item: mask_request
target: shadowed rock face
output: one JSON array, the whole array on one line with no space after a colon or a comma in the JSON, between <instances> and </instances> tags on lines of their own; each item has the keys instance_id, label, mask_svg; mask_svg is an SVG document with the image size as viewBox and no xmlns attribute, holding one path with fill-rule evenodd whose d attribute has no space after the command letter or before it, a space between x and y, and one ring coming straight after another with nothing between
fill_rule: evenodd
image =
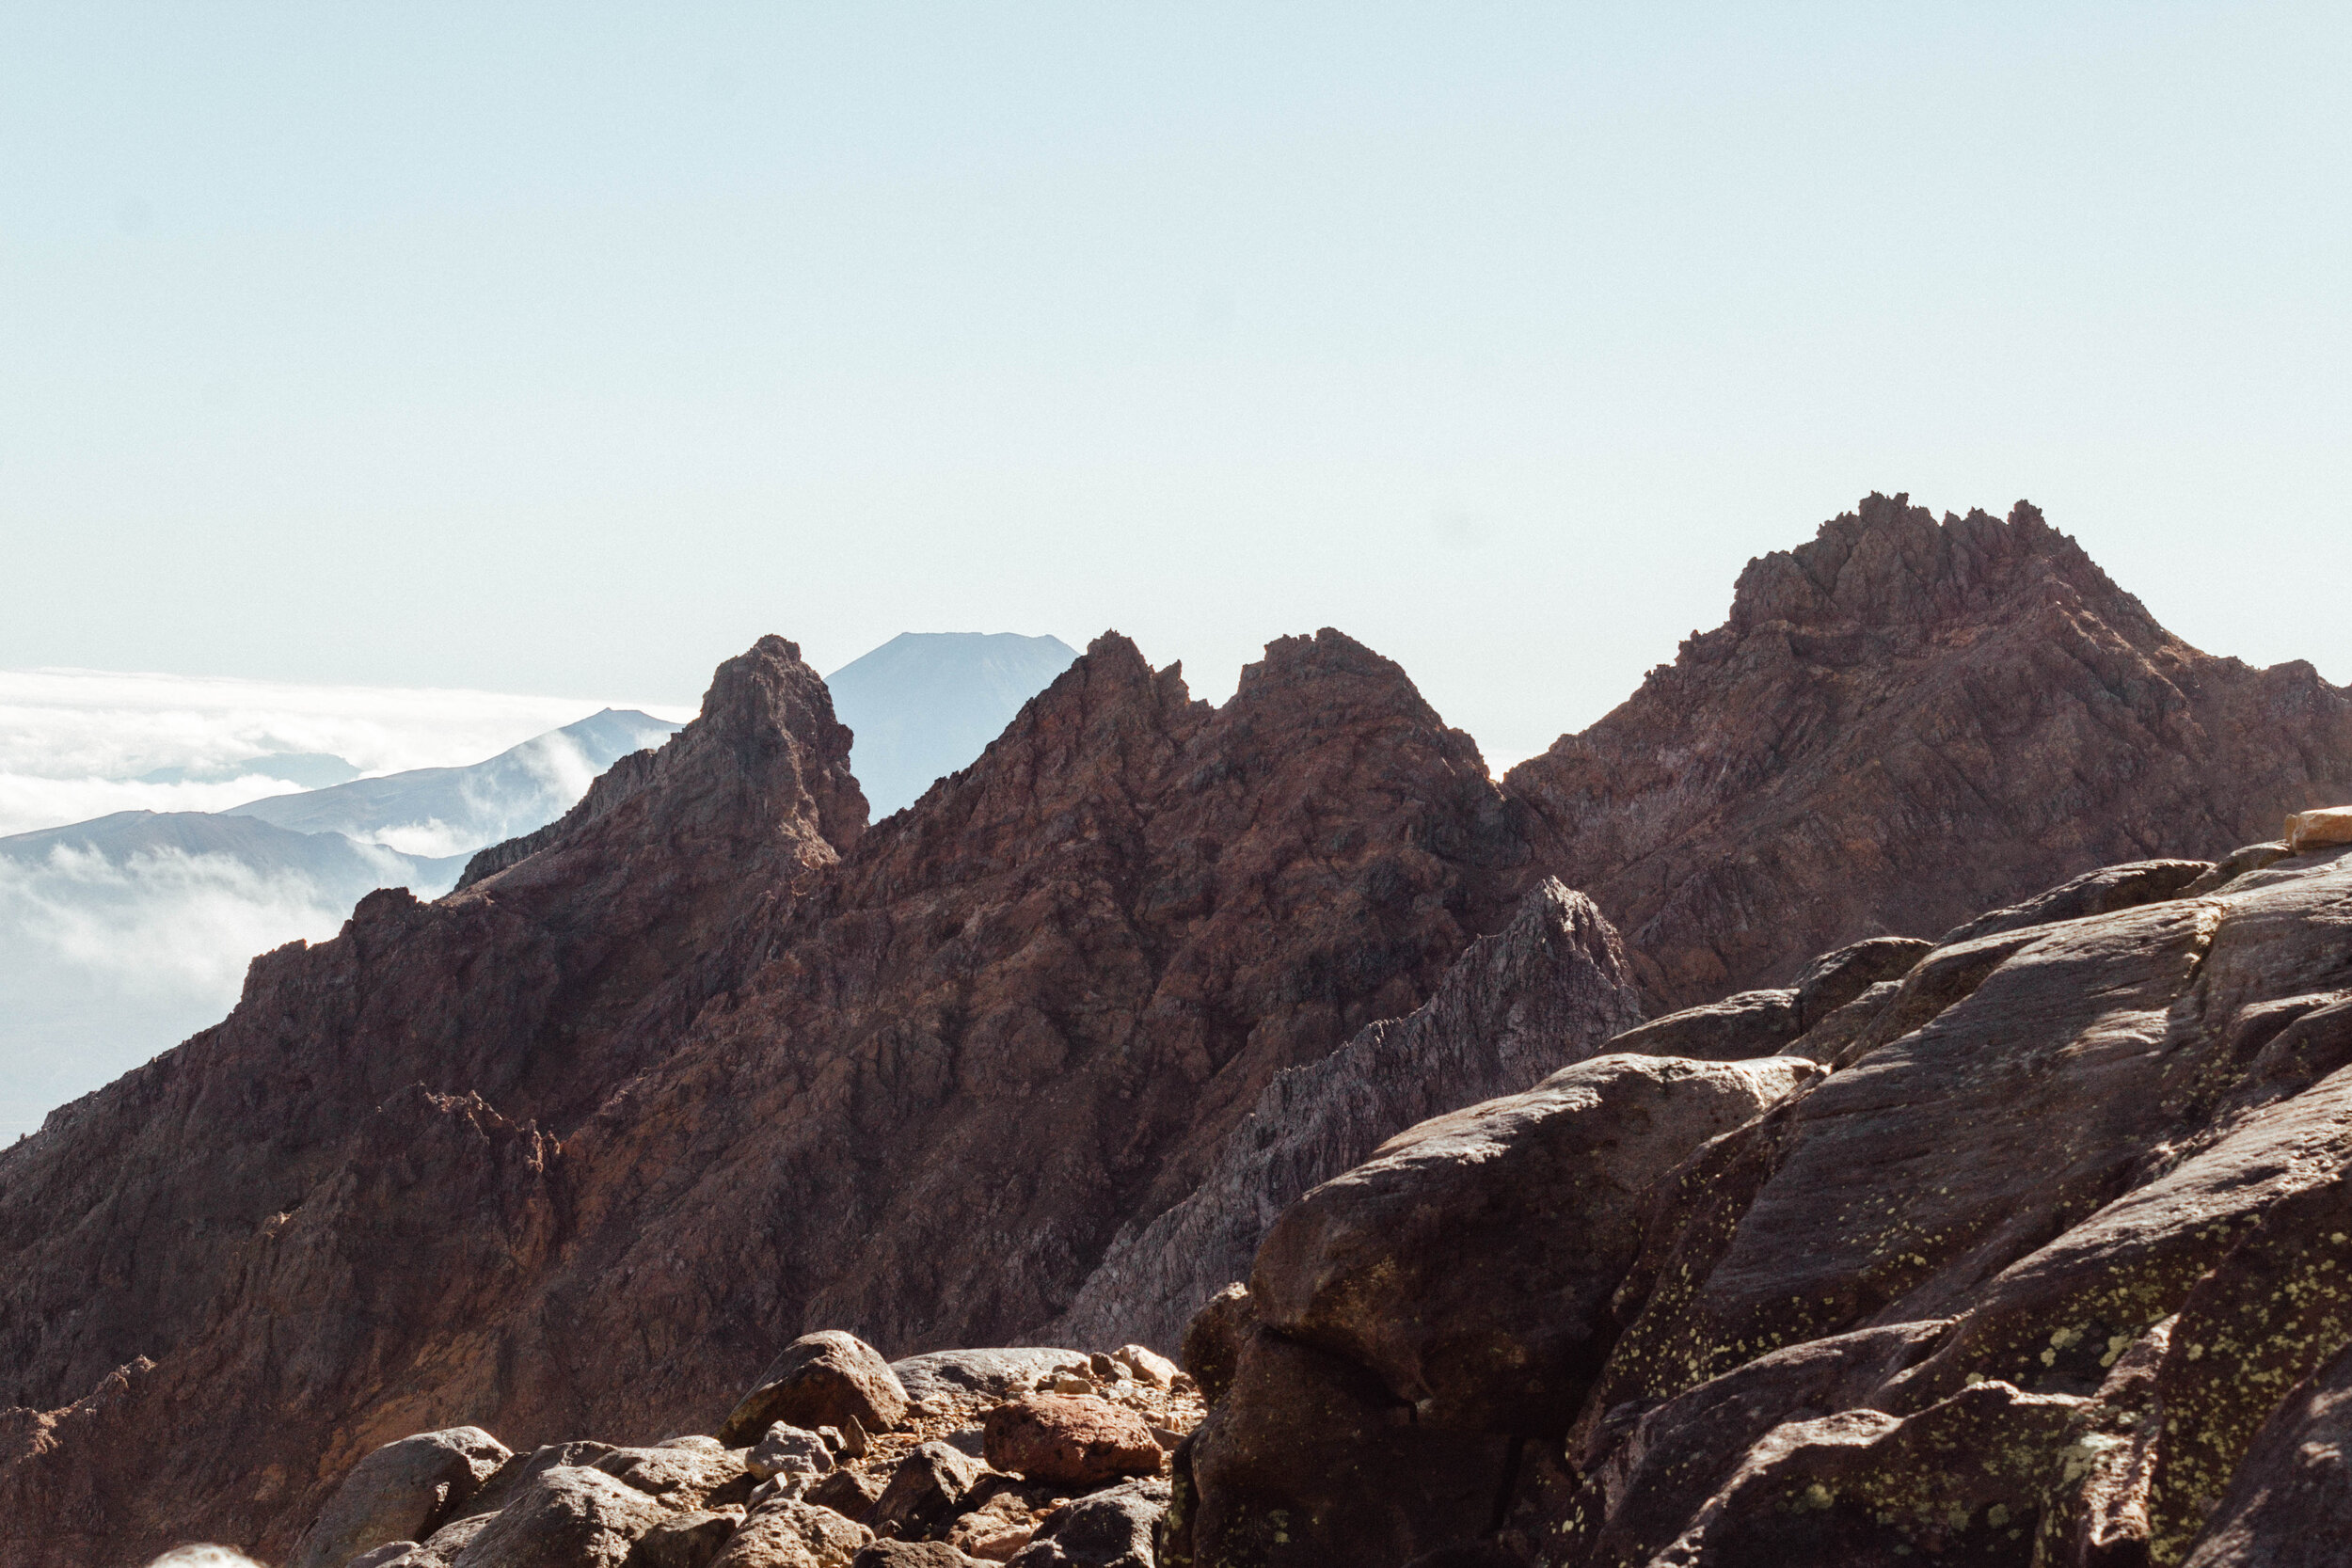
<instances>
[{"instance_id":1,"label":"shadowed rock face","mask_svg":"<svg viewBox=\"0 0 2352 1568\"><path fill-rule=\"evenodd\" d=\"M280 1556L328 1484L378 1444L414 1432L479 1424L519 1448L584 1432L635 1441L711 1425L779 1347L808 1325L846 1325L893 1353L1012 1341L1062 1307L1121 1224L1176 1199L1275 1073L1312 1062L1376 1019L1411 1012L1470 940L1502 925L1535 878L1524 834L1468 738L1444 727L1394 664L1328 631L1276 643L1216 711L1109 636L1029 705L982 760L874 832L846 763L850 737L791 645L774 638L721 669L701 718L660 752L618 768L545 835L481 857L463 890L433 907L378 895L334 942L265 957L230 1020L56 1117L43 1134L0 1155L1 1340L15 1410L0 1428L0 1557L24 1564L139 1562L170 1539L211 1534Z\"/></svg>"},{"instance_id":2,"label":"shadowed rock face","mask_svg":"<svg viewBox=\"0 0 2352 1568\"><path fill-rule=\"evenodd\" d=\"M1183 1202L1120 1232L1067 1312L1040 1335L1048 1341L1086 1344L1136 1335L1173 1352L1192 1313L1228 1283L1247 1276L1259 1243L1278 1214L1306 1192L1365 1160L1381 1142L1416 1123L1469 1103L1530 1087L1547 1073L1590 1054L1640 1020L1636 990L1615 933L1585 897L1549 880L1530 894L1505 930L1470 944L1427 1004L1403 1019L1375 1022L1321 1061L1279 1074L1259 1097L1247 1118L1220 1143L1205 1176Z\"/></svg>"},{"instance_id":3,"label":"shadowed rock face","mask_svg":"<svg viewBox=\"0 0 2352 1568\"><path fill-rule=\"evenodd\" d=\"M2021 502L2005 521L1979 513L1938 522L1903 498L1872 497L1803 546L1749 562L1725 626L1691 639L1616 711L1510 771L1505 786L1543 819L1545 869L1592 896L1623 933L1646 985L1662 1005L1686 1006L1755 987L1784 985L1809 956L1880 933L1926 938L2097 866L2169 855L2207 856L2277 835L2282 813L2352 797L2352 698L2299 661L2262 671L2199 652L2167 632L2032 507Z\"/></svg>"},{"instance_id":4,"label":"shadowed rock face","mask_svg":"<svg viewBox=\"0 0 2352 1568\"><path fill-rule=\"evenodd\" d=\"M1349 1530L1348 1560L1382 1565L1454 1543L1554 1568L1665 1563L1711 1568L1800 1562L1894 1564L1939 1555L2046 1568L2324 1560L2342 1533L2297 1534L2296 1509L2327 1510L2344 1491L2338 1433L2352 1307L2352 850L2331 848L2234 878L2211 891L1959 942L1850 1003L1903 1021L1692 1153L1650 1187L1639 1240L1597 1245L1568 1222L1513 1223L1543 1189L1460 1130L1516 1131L1537 1093L1437 1119L1287 1212L1257 1257L1247 1365L1314 1365L1314 1382L1236 1376L1184 1457L1179 1553L1266 1565L1322 1562L1313 1531ZM1559 1178L1597 1183L1656 1125L1619 1112L1583 1129L1581 1102L1562 1097L1549 1141L1596 1137ZM1328 1477L1382 1474L1406 1462L1455 1481L1448 1495L1385 1494L1381 1510L1343 1519ZM1305 1469L1281 1458L1306 1402L1343 1386L1362 1416ZM1554 1344L1566 1303L1613 1299L1577 1354ZM1554 1076L1547 1090L1649 1059L1612 1054ZM1575 1224L1602 1227L1607 1207L1582 1203ZM1268 1528L1278 1512L1314 1529Z\"/></svg>"}]
</instances>

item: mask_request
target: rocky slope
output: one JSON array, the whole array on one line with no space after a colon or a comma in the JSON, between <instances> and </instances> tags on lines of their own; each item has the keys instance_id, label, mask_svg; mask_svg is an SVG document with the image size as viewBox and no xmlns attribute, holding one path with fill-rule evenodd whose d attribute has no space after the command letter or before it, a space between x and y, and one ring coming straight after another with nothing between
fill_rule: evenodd
<instances>
[{"instance_id":1,"label":"rocky slope","mask_svg":"<svg viewBox=\"0 0 2352 1568\"><path fill-rule=\"evenodd\" d=\"M1937 521L1903 498L1872 497L1803 546L1749 562L1725 626L1692 638L1618 710L1510 771L1506 785L1557 835L1545 868L1592 897L1619 928L1654 995L1676 1006L1786 981L1810 955L1876 933L1924 938L2097 865L2154 856L2205 856L2275 833L2280 813L2352 798L2352 698L2298 662L2262 671L2199 652L2164 630L2071 540L2023 501L2003 520L1979 513Z\"/></svg>"},{"instance_id":2,"label":"rocky slope","mask_svg":"<svg viewBox=\"0 0 2352 1568\"><path fill-rule=\"evenodd\" d=\"M1087 1344L1129 1338L1173 1348L1192 1312L1230 1281L1246 1276L1251 1256L1277 1215L1308 1190L1360 1163L1385 1139L1422 1120L1462 1104L1531 1087L1549 1072L1592 1053L1640 1019L1638 995L1617 935L1586 898L1548 880L1528 896L1505 930L1472 943L1426 1004L1403 1019L1375 1022L1320 1062L1280 1072L1218 1148L1198 1185L1180 1203L1121 1230L1065 1312L1040 1333L1050 1341Z\"/></svg>"},{"instance_id":3,"label":"rocky slope","mask_svg":"<svg viewBox=\"0 0 2352 1568\"><path fill-rule=\"evenodd\" d=\"M2191 882L2124 877L2137 900L2075 919L1963 934L1923 954L1898 983L1873 988L1781 1054L1729 1063L1616 1053L1562 1070L1539 1088L1416 1127L1284 1213L1257 1255L1248 1290L1199 1324L1187 1355L1226 1367L1209 1419L1183 1451L1165 1564L1518 1563L1699 1567L1954 1559L2022 1566L2341 1561L2352 1478L2338 1449L2352 1315L2352 854L2340 846Z\"/></svg>"},{"instance_id":4,"label":"rocky slope","mask_svg":"<svg viewBox=\"0 0 2352 1568\"><path fill-rule=\"evenodd\" d=\"M278 1550L326 1484L376 1442L426 1427L486 1423L517 1440L684 1426L808 1322L844 1323L896 1351L1010 1337L1058 1311L1122 1222L1174 1200L1276 1071L1313 1061L1374 1020L1411 1011L1470 940L1501 925L1534 879L1528 846L1468 739L1443 726L1394 665L1333 633L1278 642L1217 711L1109 637L1031 704L981 761L871 834L820 682L777 640L723 669L700 719L648 762L619 767L527 854L487 854L438 906L378 895L335 942L260 961L233 1017L0 1156L0 1242L10 1259L5 1353L13 1384L0 1544L24 1563L129 1561L167 1535L201 1531ZM127 1435L174 1432L160 1458Z\"/></svg>"},{"instance_id":5,"label":"rocky slope","mask_svg":"<svg viewBox=\"0 0 2352 1568\"><path fill-rule=\"evenodd\" d=\"M1344 1548L1392 1556L1490 1517L1509 1475L1581 1481L1640 1414L1764 1343L1772 1298L1692 1301L1640 1325L1649 1285L1729 1277L1694 1251L1736 1224L1809 1106L1837 1106L2059 912L2128 922L2213 903L2198 865L2149 864L2024 902L2108 854L2226 847L2237 821L2304 802L2345 776L2348 700L2303 670L2251 672L2177 644L2035 516L1932 521L1878 501L1803 550L1752 565L1733 618L1603 723L1497 784L1394 665L1335 632L1278 641L1215 710L1108 635L1027 705L980 759L872 829L825 686L779 638L722 667L700 718L659 752L624 760L559 824L476 857L460 890L434 906L379 894L333 942L265 956L233 1015L0 1157L0 1558L16 1564L134 1564L167 1540L206 1533L280 1559L342 1476L382 1443L474 1425L522 1449L591 1436L640 1445L704 1427L785 1340L816 1325L847 1328L894 1354L1065 1333L1101 1344L1168 1331L1289 1199L1415 1118L1507 1089L1514 1107L1394 1146L1317 1194L1363 1190L1377 1208L1470 1149L1474 1165L1524 1146L1534 1177L1451 1234L1406 1205L1359 1225L1311 1194L1258 1252L1294 1260L1263 1356L1233 1335L1231 1410L1289 1408L1288 1426L1213 1421L1195 1448L1199 1529L1248 1551L1284 1453L1307 1454L1372 1506ZM1972 1238L1940 1217L1908 1252L1927 1269L1958 1236L1988 1277L2123 1188L2108 1166L2044 1168L2107 1124L2059 1116L1967 1154L2036 1218ZM1932 1145L1929 1127L1808 1155L1839 1244L1920 1196L1896 1164L1878 1190L1839 1164ZM2202 1101L2125 1077L2081 1092L2078 1108L2143 1117L2112 1137L2151 1170L2192 1145ZM2041 1056L2004 1078L2005 1036L1954 1068L1981 1134L2049 1075ZM1694 1179L1687 1222L1643 1208L1659 1176L1721 1129L1765 1150ZM1565 1322L1440 1332L1481 1300L1566 1302ZM1858 1254L1821 1313L1876 1313L1892 1275ZM1600 1043L1635 1015L1632 973L1657 996L1713 1004ZM1383 1237L1456 1250L1463 1266L1375 1267ZM2047 1052L2060 1061L2144 1027L2102 1016ZM1765 1281L1815 1234L1791 1218L1761 1243ZM1581 1388L1617 1387L1562 1465ZM1910 1079L1841 1127L1933 1103ZM1408 1332L1383 1318L1404 1279L1434 1305ZM1512 1212L1561 1255L1511 1253ZM1920 955L1990 903L2006 913ZM1541 1362L1501 1394L1479 1379Z\"/></svg>"}]
</instances>

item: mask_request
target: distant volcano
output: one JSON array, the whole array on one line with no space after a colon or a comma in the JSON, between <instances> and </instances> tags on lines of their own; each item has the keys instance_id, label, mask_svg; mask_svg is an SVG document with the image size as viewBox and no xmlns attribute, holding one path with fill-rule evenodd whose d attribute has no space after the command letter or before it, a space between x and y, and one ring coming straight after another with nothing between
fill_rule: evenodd
<instances>
[{"instance_id":1,"label":"distant volcano","mask_svg":"<svg viewBox=\"0 0 2352 1568\"><path fill-rule=\"evenodd\" d=\"M1055 637L1009 633L903 633L826 677L837 715L856 735L851 764L877 819L912 804L939 778L970 765L1026 703L1077 658L1077 652Z\"/></svg>"}]
</instances>

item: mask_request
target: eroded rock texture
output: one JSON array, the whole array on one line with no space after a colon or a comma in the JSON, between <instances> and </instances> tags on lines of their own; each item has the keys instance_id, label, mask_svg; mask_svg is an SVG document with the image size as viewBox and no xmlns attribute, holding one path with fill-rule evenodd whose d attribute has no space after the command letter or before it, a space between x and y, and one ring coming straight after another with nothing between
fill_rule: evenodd
<instances>
[{"instance_id":1,"label":"eroded rock texture","mask_svg":"<svg viewBox=\"0 0 2352 1568\"><path fill-rule=\"evenodd\" d=\"M1061 1310L1121 1224L1178 1199L1275 1072L1313 1062L1375 1020L1412 1012L1471 939L1501 927L1537 877L1515 809L1394 664L1332 632L1277 642L1216 711L1116 636L1102 639L971 768L871 833L821 682L780 639L722 667L701 718L658 753L630 759L535 845L487 856L465 889L428 908L396 893L369 898L336 941L260 959L231 1019L67 1112L0 1159L1 1342L14 1411L0 1431L0 1556L33 1566L141 1561L167 1540L206 1534L281 1556L329 1484L378 1444L414 1432L480 1424L522 1449L587 1432L637 1440L710 1426L779 1348L810 1324L846 1324L893 1353L1011 1341Z\"/></svg>"},{"instance_id":2,"label":"eroded rock texture","mask_svg":"<svg viewBox=\"0 0 2352 1568\"><path fill-rule=\"evenodd\" d=\"M1785 985L1810 955L1878 933L1927 938L2100 865L2166 856L2207 857L2278 835L2282 813L2352 798L2352 700L2300 661L2261 671L2199 652L2166 631L2032 506L1937 521L1901 498L1872 497L1803 546L1749 562L1725 626L1691 639L1616 711L1510 771L1506 787L1534 807L1548 831L1545 868L1592 897L1617 927L1659 1001L1679 1006L1755 987Z\"/></svg>"},{"instance_id":3,"label":"eroded rock texture","mask_svg":"<svg viewBox=\"0 0 2352 1568\"><path fill-rule=\"evenodd\" d=\"M2038 1568L2325 1561L2340 1542L2342 1368L2352 1332L2352 851L2334 847L2242 874L2208 892L1957 940L1847 1004L1878 1013L1831 1070L1799 1053L1728 1065L1610 1055L1553 1076L1543 1090L1442 1117L1286 1212L1259 1254L1251 1292L1240 1368L1183 1456L1168 1561L1397 1565L1439 1548L1560 1568L1900 1563L1945 1557ZM1736 1127L1703 1141L1607 1105L1603 1080L1646 1059L1649 1074L1789 1068L1801 1073ZM1588 1195L1553 1213L1544 1195L1562 1181L1623 1185L1644 1136L1679 1140L1629 1228ZM1281 1459L1314 1404L1343 1414L1306 1464ZM1447 1491L1411 1490L1403 1472L1452 1478ZM1562 1091L1591 1078L1591 1111Z\"/></svg>"}]
</instances>

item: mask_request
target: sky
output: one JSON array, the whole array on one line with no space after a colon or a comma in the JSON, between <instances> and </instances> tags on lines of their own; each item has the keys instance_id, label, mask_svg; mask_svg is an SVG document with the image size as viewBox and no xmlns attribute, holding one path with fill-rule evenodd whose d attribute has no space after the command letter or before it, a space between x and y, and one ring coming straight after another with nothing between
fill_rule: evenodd
<instances>
[{"instance_id":1,"label":"sky","mask_svg":"<svg viewBox=\"0 0 2352 1568\"><path fill-rule=\"evenodd\" d=\"M0 7L0 665L556 697L606 691L691 708L717 661L778 630L829 670L908 629L1127 634L1218 699L1266 639L1333 624L1399 659L1446 717L1508 761L1600 716L1692 630L1722 620L1739 567L1879 489L1942 510L2035 500L2174 630L2205 649L2352 677L2337 564L2352 531L2352 10L2242 5L279 6Z\"/></svg>"}]
</instances>

